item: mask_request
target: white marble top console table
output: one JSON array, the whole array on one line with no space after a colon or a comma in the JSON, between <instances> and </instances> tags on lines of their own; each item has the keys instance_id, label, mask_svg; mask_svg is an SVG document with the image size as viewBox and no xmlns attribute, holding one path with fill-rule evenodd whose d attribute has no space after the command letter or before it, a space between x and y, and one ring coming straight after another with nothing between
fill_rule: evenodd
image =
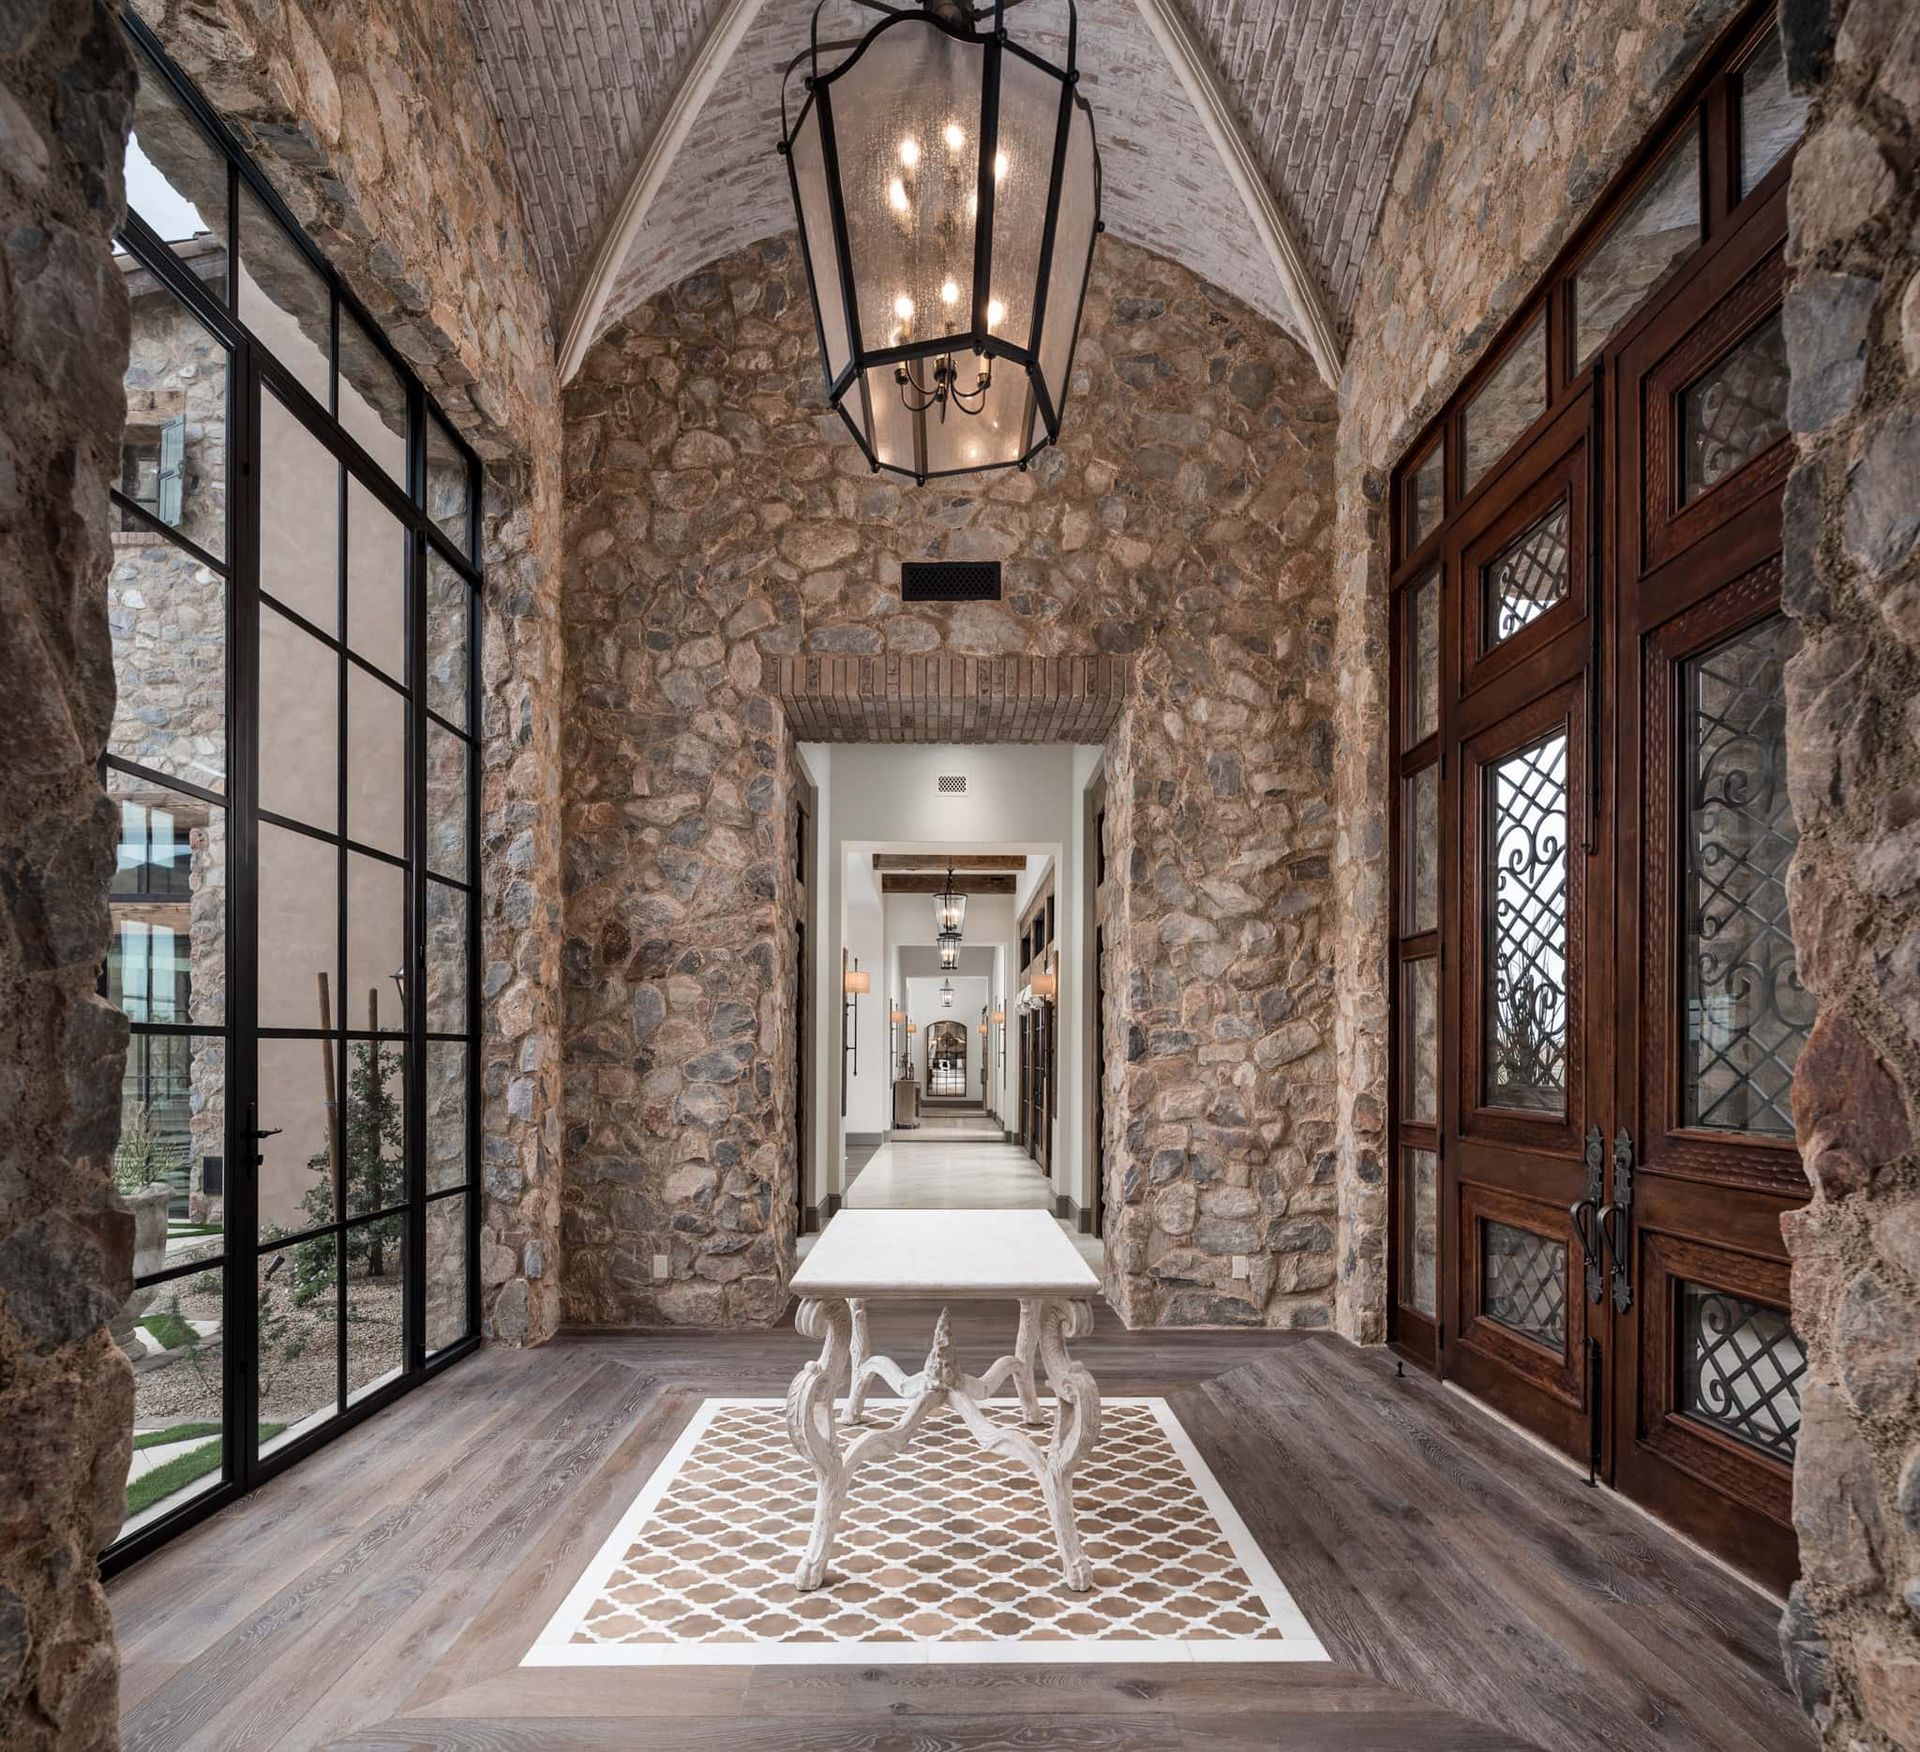
<instances>
[{"instance_id":1,"label":"white marble top console table","mask_svg":"<svg viewBox=\"0 0 1920 1752\"><path fill-rule=\"evenodd\" d=\"M793 1279L799 1331L824 1342L821 1355L801 1369L787 1395L787 1421L795 1446L814 1468L820 1486L811 1535L794 1580L801 1591L818 1587L825 1577L837 1522L858 1471L868 1462L900 1451L935 1408L951 1404L982 1448L1013 1455L1034 1471L1058 1542L1066 1586L1082 1592L1091 1585L1071 1502L1072 1473L1099 1438L1099 1392L1090 1373L1068 1356L1067 1341L1090 1332L1098 1279L1051 1216L1040 1210L843 1211L832 1219ZM976 1378L959 1369L943 1307L924 1367L912 1376L867 1349L867 1305L877 1300L1014 1300L1020 1312L1014 1351ZM1037 1393L1036 1362L1057 1398L1052 1430L1045 1444L1023 1429L996 1423L979 1405L1011 1379L1028 1426L1037 1430L1047 1422ZM883 1382L904 1405L892 1422L878 1422L866 1403L875 1381Z\"/></svg>"}]
</instances>

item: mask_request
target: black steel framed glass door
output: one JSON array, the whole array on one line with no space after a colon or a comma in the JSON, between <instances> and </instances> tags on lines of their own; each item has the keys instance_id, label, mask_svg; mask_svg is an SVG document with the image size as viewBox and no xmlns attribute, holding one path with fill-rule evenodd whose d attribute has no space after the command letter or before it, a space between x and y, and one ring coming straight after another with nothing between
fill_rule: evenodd
<instances>
[{"instance_id":1,"label":"black steel framed glass door","mask_svg":"<svg viewBox=\"0 0 1920 1752\"><path fill-rule=\"evenodd\" d=\"M107 1562L121 1564L318 1444L477 1342L478 911L476 674L480 576L478 463L144 26L128 21L140 79L127 163L129 209L116 250L133 317L125 434L114 499L109 608L119 698L103 771L118 823L112 942L102 986L133 1028L114 1176L136 1223L136 1289L113 1329L134 1370L136 1423L125 1526Z\"/></svg>"}]
</instances>

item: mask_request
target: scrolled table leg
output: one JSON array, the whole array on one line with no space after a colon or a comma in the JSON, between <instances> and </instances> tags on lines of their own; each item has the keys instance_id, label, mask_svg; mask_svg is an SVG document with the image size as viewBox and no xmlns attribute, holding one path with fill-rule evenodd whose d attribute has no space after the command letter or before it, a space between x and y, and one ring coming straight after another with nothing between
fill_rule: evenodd
<instances>
[{"instance_id":1,"label":"scrolled table leg","mask_svg":"<svg viewBox=\"0 0 1920 1752\"><path fill-rule=\"evenodd\" d=\"M1068 1356L1067 1340L1089 1334L1093 1325L1091 1305L1081 1302L1044 1304L1040 1323L1040 1358L1057 1401L1054 1428L1038 1478L1060 1551L1066 1585L1073 1591L1088 1591L1092 1573L1081 1544L1072 1502L1072 1477L1081 1459L1097 1445L1101 1423L1099 1389L1090 1372Z\"/></svg>"},{"instance_id":2,"label":"scrolled table leg","mask_svg":"<svg viewBox=\"0 0 1920 1752\"><path fill-rule=\"evenodd\" d=\"M850 1481L834 1419L834 1405L851 1372L852 1313L845 1301L803 1299L796 1314L796 1328L805 1336L823 1340L820 1356L804 1366L793 1381L786 1398L786 1421L795 1448L812 1466L818 1482L818 1496L808 1544L795 1572L794 1585L800 1592L817 1588L825 1578L833 1539Z\"/></svg>"},{"instance_id":3,"label":"scrolled table leg","mask_svg":"<svg viewBox=\"0 0 1920 1752\"><path fill-rule=\"evenodd\" d=\"M1025 1424L1037 1428L1044 1422L1037 1391L1037 1366L1040 1343L1040 1329L1044 1319L1044 1304L1031 1298L1019 1301L1019 1324L1013 1363L1012 1376L1021 1405Z\"/></svg>"},{"instance_id":4,"label":"scrolled table leg","mask_svg":"<svg viewBox=\"0 0 1920 1752\"><path fill-rule=\"evenodd\" d=\"M865 1419L865 1403L872 1378L866 1370L870 1349L867 1307L864 1299L852 1298L847 1303L851 1318L850 1387L841 1420L844 1426L859 1426Z\"/></svg>"}]
</instances>

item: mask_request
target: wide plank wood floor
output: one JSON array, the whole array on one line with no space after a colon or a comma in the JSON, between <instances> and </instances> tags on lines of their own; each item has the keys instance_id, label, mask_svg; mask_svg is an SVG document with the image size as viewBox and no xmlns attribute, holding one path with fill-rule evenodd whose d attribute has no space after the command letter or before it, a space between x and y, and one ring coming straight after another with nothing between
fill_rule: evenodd
<instances>
[{"instance_id":1,"label":"wide plank wood floor","mask_svg":"<svg viewBox=\"0 0 1920 1752\"><path fill-rule=\"evenodd\" d=\"M1334 1657L1331 1665L520 1669L516 1663L704 1396L780 1392L813 1347L793 1334L567 1336L534 1352L488 1351L462 1364L108 1585L124 1653L123 1732L127 1748L726 1748L730 1752L976 1748L1369 1749L1373 1752L1702 1748L1792 1752L1815 1744L1778 1678L1776 1606L1434 1382L1333 1338L1229 1333L1128 1335L1107 1312L1077 1350L1110 1393L1165 1395ZM904 1359L924 1347L935 1308L877 1311L876 1343ZM964 1358L976 1368L1005 1346L992 1311L954 1311Z\"/></svg>"}]
</instances>

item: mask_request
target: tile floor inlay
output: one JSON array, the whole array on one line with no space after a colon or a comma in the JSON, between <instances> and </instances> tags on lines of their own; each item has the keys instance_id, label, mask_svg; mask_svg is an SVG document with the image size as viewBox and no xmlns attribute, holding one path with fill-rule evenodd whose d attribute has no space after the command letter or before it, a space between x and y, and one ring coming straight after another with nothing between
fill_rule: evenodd
<instances>
[{"instance_id":1,"label":"tile floor inlay","mask_svg":"<svg viewBox=\"0 0 1920 1752\"><path fill-rule=\"evenodd\" d=\"M791 1446L780 1399L706 1399L523 1661L522 1666L698 1664L1174 1660L1326 1661L1326 1652L1163 1399L1105 1399L1100 1446L1077 1472L1074 1499L1095 1585L1084 1595L1067 1591L1037 1485L1017 1460L982 1452L951 1410L937 1412L907 1449L860 1474L841 1524L826 1585L803 1596L791 1584L813 1512L814 1475ZM995 1418L1018 1419L1016 1401L990 1401ZM889 1421L891 1401L878 1400L870 1410Z\"/></svg>"}]
</instances>

